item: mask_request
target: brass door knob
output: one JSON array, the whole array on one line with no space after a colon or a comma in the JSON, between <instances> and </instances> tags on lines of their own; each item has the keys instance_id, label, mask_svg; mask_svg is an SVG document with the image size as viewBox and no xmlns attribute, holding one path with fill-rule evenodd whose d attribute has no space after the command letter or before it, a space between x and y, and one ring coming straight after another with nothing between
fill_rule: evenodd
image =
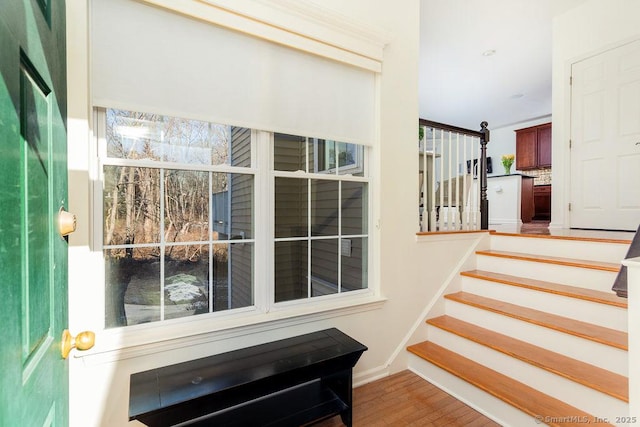
<instances>
[{"instance_id":1,"label":"brass door knob","mask_svg":"<svg viewBox=\"0 0 640 427\"><path fill-rule=\"evenodd\" d=\"M76 230L76 215L66 211L63 206L61 207L58 214L58 222L59 234L63 237L65 237L72 233Z\"/></svg>"},{"instance_id":2,"label":"brass door knob","mask_svg":"<svg viewBox=\"0 0 640 427\"><path fill-rule=\"evenodd\" d=\"M71 350L74 348L81 351L87 350L93 347L95 343L95 333L91 331L85 331L80 333L75 337L72 336L68 329L64 329L63 333L61 345L61 354L63 359L67 359L68 356Z\"/></svg>"}]
</instances>

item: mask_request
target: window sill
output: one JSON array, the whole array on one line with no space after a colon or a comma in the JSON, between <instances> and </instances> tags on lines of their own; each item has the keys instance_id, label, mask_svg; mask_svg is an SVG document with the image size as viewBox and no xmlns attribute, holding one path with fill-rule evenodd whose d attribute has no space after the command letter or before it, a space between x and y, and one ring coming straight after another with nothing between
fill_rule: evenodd
<instances>
[{"instance_id":1,"label":"window sill","mask_svg":"<svg viewBox=\"0 0 640 427\"><path fill-rule=\"evenodd\" d=\"M88 365L94 365L135 358L157 353L186 348L197 345L201 345L251 334L261 333L276 329L290 327L305 323L350 315L381 308L387 298L367 294L348 298L323 301L313 305L312 311L307 304L269 312L261 312L254 308L247 309L243 314L236 312L226 316L213 317L209 315L197 320L186 318L181 322L167 323L161 322L133 327L105 330L96 337L96 347L88 351L77 352L73 357Z\"/></svg>"}]
</instances>

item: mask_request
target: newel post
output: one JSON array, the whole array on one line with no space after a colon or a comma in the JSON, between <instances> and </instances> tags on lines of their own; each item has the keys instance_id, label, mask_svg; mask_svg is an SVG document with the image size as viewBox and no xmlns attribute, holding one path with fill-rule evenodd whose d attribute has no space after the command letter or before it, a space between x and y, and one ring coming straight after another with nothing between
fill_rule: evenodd
<instances>
[{"instance_id":1,"label":"newel post","mask_svg":"<svg viewBox=\"0 0 640 427\"><path fill-rule=\"evenodd\" d=\"M480 186L480 202L481 230L488 230L489 218L489 203L487 197L487 165L486 146L490 139L490 132L487 128L488 124L485 120L481 124L481 128L480 133L482 134L480 138L481 150L481 154L479 170Z\"/></svg>"}]
</instances>

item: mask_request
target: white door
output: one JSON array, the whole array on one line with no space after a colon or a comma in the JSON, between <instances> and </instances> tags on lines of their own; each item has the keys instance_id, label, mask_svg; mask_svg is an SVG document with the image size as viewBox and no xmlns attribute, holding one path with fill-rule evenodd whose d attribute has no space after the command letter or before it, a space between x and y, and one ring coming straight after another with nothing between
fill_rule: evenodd
<instances>
[{"instance_id":1,"label":"white door","mask_svg":"<svg viewBox=\"0 0 640 427\"><path fill-rule=\"evenodd\" d=\"M571 199L570 223L572 228L582 228L624 230L636 230L640 222L640 40L610 50L572 65L571 140Z\"/></svg>"}]
</instances>

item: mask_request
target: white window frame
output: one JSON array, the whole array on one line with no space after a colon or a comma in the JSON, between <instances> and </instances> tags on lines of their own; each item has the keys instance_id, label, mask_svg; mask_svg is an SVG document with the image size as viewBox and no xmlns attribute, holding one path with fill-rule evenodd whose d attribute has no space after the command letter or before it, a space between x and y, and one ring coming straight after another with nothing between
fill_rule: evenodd
<instances>
[{"instance_id":1,"label":"white window frame","mask_svg":"<svg viewBox=\"0 0 640 427\"><path fill-rule=\"evenodd\" d=\"M375 308L383 302L373 281L372 208L372 181L369 176L359 177L348 174L338 175L338 171L316 173L275 171L273 166L274 144L273 132L251 129L251 168L226 165L187 165L194 170L254 174L254 238L245 240L254 244L254 282L254 305L246 307L114 328L105 329L106 339L96 348L97 352L109 352L124 345L117 343L123 335L133 337L126 342L137 342L144 336L144 340L153 342L239 327L253 327L262 324L276 325L284 321L299 322L302 316L323 316L338 310L357 311ZM367 288L340 293L275 303L274 263L275 181L276 176L329 180L366 182L368 187L367 208L367 234L346 236L348 237L367 237ZM94 108L94 137L92 151L95 159L92 168L97 179L93 188L93 213L92 242L93 250L102 254L104 231L102 177L104 165L183 169L183 164L142 160L133 160L110 158L106 162L106 109ZM104 299L106 288L104 257L99 263L102 325L104 325L105 313ZM365 155L362 161L368 176L368 164L369 156ZM365 146L363 150L372 150Z\"/></svg>"},{"instance_id":2,"label":"white window frame","mask_svg":"<svg viewBox=\"0 0 640 427\"><path fill-rule=\"evenodd\" d=\"M296 241L307 241L307 266L309 274L307 281L307 297L288 301L275 302L275 288L271 292L271 303L276 310L290 306L313 302L319 299L344 298L350 294L369 293L369 279L371 275L371 262L370 237L371 233L370 212L372 208L370 195L367 199L367 232L355 235L342 235L342 187L339 186L337 198L338 202L338 234L329 236L311 236L311 197L307 201L307 222L308 232L306 237L290 237L276 238L273 230L270 235L270 240L273 244L277 242ZM275 151L274 134L270 133L270 153L269 162L271 175L270 180L271 185L270 194L275 195L275 178L307 179L307 195L311 195L311 180L328 180L342 182L359 182L367 184L367 194L370 194L370 180L368 174L368 167L363 161L369 157L365 154L359 155L355 165L350 165L332 168L320 171L280 171L273 168ZM312 283L314 278L311 274L311 242L325 239L338 239L340 247L338 254L337 289L336 293L320 296L312 296ZM367 238L367 288L343 292L341 288L341 254L342 242L343 238ZM314 146L314 169L317 169L318 139L306 137L305 144L305 165L309 165L309 144L312 140ZM365 171L364 176L353 176L354 168L359 172ZM271 211L271 218L275 220L275 203ZM365 152L370 147L360 146ZM275 287L275 276L270 282ZM273 256L276 250L271 250Z\"/></svg>"}]
</instances>

